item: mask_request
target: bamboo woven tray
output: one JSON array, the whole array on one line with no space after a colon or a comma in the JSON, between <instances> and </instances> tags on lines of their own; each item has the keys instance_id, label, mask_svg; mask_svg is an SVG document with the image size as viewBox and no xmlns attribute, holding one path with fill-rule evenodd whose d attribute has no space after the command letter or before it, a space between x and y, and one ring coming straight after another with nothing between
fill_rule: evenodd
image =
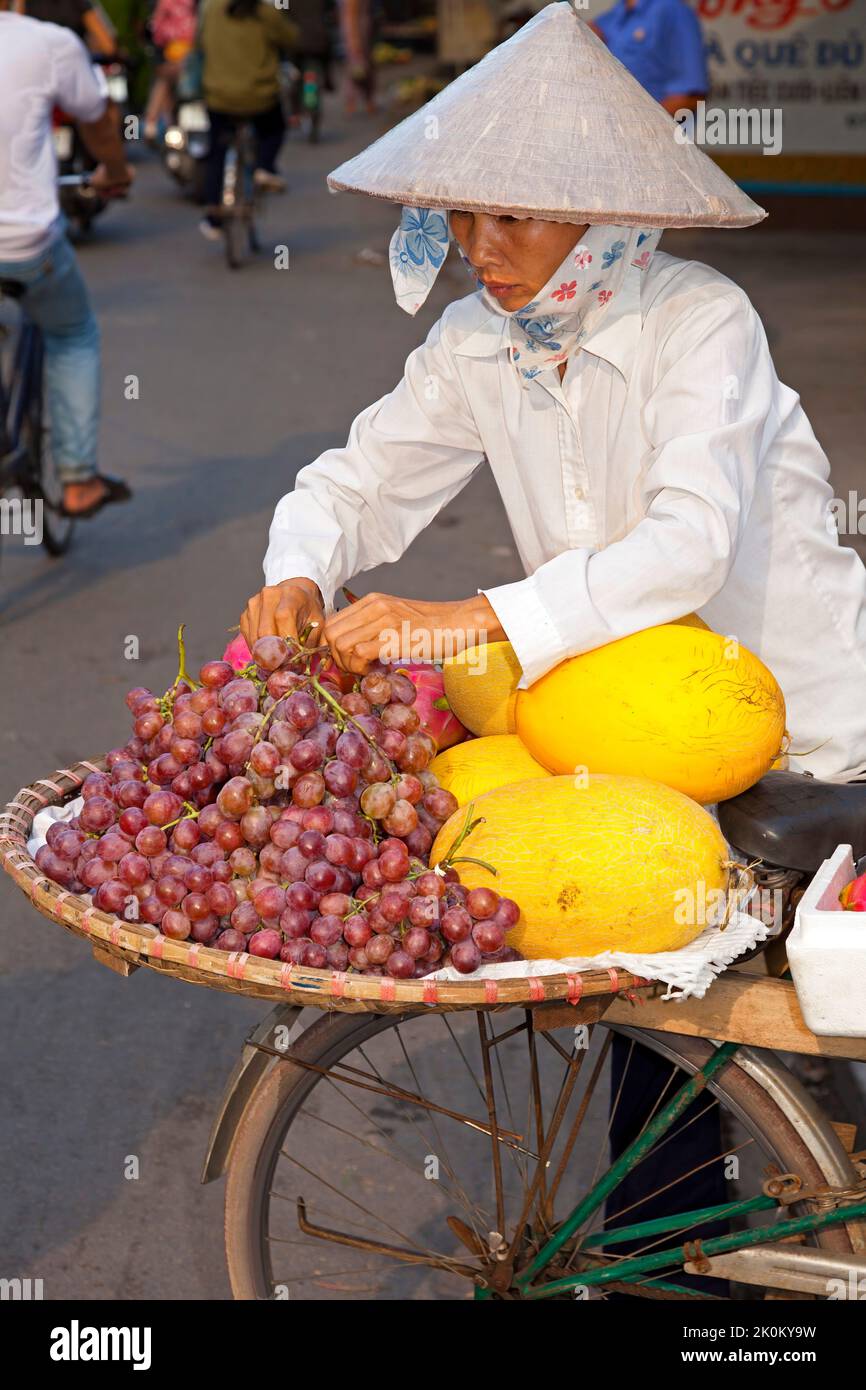
<instances>
[{"instance_id":1,"label":"bamboo woven tray","mask_svg":"<svg viewBox=\"0 0 866 1390\"><path fill-rule=\"evenodd\" d=\"M40 913L91 942L95 958L126 976L141 965L192 983L259 998L333 1010L382 1013L404 1012L425 1007L440 1011L528 1007L558 999L576 1005L583 997L616 993L648 983L622 969L497 980L467 977L465 981L404 980L303 967L257 957L244 952L230 953L196 943L165 938L155 926L123 920L97 909L89 896L75 895L44 876L26 850L35 814L48 805L61 805L76 795L88 773L106 770L104 761L96 758L59 771L22 789L0 816L0 864Z\"/></svg>"}]
</instances>

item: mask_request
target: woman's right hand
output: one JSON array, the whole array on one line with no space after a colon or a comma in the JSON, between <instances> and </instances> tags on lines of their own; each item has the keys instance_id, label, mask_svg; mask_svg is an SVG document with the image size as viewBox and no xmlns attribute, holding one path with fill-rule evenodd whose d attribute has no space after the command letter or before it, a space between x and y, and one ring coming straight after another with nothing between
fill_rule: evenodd
<instances>
[{"instance_id":1,"label":"woman's right hand","mask_svg":"<svg viewBox=\"0 0 866 1390\"><path fill-rule=\"evenodd\" d=\"M299 577L286 580L277 585L264 587L249 600L240 622L240 629L251 650L258 637L276 635L299 641L301 632L308 626L313 627L308 639L309 645L316 645L322 634L325 620L322 596L317 585L309 578Z\"/></svg>"}]
</instances>

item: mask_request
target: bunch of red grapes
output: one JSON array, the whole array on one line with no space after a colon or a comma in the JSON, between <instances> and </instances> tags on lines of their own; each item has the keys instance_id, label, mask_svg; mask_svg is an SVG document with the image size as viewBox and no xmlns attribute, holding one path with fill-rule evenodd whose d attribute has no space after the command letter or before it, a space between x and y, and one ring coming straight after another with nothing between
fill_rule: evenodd
<instances>
[{"instance_id":1,"label":"bunch of red grapes","mask_svg":"<svg viewBox=\"0 0 866 1390\"><path fill-rule=\"evenodd\" d=\"M130 742L106 755L107 772L89 774L82 787L83 807L75 819L53 823L35 861L46 875L72 892L93 892L96 907L119 917L158 926L166 937L310 966L416 979L448 964L468 975L483 963L519 959L505 935L519 918L519 905L488 887L466 888L453 866L428 866L434 837L459 804L428 769L437 749L413 707L416 691L410 677L379 662L346 693L339 673L280 637L263 637L254 645L251 665L237 674L226 661L207 661L196 684L182 673L162 698L139 686L125 697L134 721Z\"/></svg>"}]
</instances>

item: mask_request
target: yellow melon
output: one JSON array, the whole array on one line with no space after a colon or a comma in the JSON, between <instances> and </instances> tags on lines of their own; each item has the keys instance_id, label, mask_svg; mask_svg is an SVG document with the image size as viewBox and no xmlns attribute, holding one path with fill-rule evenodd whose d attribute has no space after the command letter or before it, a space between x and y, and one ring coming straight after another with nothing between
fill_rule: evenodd
<instances>
[{"instance_id":1,"label":"yellow melon","mask_svg":"<svg viewBox=\"0 0 866 1390\"><path fill-rule=\"evenodd\" d=\"M441 786L453 793L461 806L483 793L506 784L550 775L548 771L535 760L518 737L513 734L501 734L469 739L440 753L430 764L430 771L436 775Z\"/></svg>"},{"instance_id":2,"label":"yellow melon","mask_svg":"<svg viewBox=\"0 0 866 1390\"><path fill-rule=\"evenodd\" d=\"M514 732L514 706L516 690L522 671L510 642L501 641L469 648L443 663L444 688L450 707L461 723L473 733L482 736Z\"/></svg>"},{"instance_id":3,"label":"yellow melon","mask_svg":"<svg viewBox=\"0 0 866 1390\"><path fill-rule=\"evenodd\" d=\"M673 789L642 778L601 775L585 777L560 776L507 785L474 800L474 815L484 820L464 840L457 853L485 861L497 869L496 877L475 862L454 862L462 882L471 887L488 886L519 903L522 916L507 941L530 959L591 956L607 949L638 952L673 950L682 947L723 914L728 881L727 846L716 822L701 806ZM468 810L462 807L443 824L431 852L431 864L444 858L465 824Z\"/></svg>"},{"instance_id":4,"label":"yellow melon","mask_svg":"<svg viewBox=\"0 0 866 1390\"><path fill-rule=\"evenodd\" d=\"M736 795L755 783L770 767L781 751L785 729L785 697L771 672L754 654L724 635L679 623L653 627L561 663L526 690L517 693L516 730L534 757L555 774L572 773L577 769L648 777L668 784L706 805Z\"/></svg>"},{"instance_id":5,"label":"yellow melon","mask_svg":"<svg viewBox=\"0 0 866 1390\"><path fill-rule=\"evenodd\" d=\"M516 732L515 711L518 684L523 673L510 642L502 641L483 644L470 648L443 663L444 688L450 707L463 725L478 737ZM702 619L694 613L675 621L680 624L708 630Z\"/></svg>"}]
</instances>

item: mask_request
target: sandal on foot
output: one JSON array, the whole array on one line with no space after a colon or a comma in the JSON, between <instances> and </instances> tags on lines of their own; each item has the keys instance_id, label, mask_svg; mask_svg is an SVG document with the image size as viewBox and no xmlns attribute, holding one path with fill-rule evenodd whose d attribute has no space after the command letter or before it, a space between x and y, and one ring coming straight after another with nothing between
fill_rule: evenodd
<instances>
[{"instance_id":1,"label":"sandal on foot","mask_svg":"<svg viewBox=\"0 0 866 1390\"><path fill-rule=\"evenodd\" d=\"M101 497L84 509L76 510L69 510L63 505L60 509L62 515L70 519L77 520L89 519L108 504L130 500L133 494L131 489L124 480L109 475L95 474L93 479L104 484L105 490Z\"/></svg>"}]
</instances>

